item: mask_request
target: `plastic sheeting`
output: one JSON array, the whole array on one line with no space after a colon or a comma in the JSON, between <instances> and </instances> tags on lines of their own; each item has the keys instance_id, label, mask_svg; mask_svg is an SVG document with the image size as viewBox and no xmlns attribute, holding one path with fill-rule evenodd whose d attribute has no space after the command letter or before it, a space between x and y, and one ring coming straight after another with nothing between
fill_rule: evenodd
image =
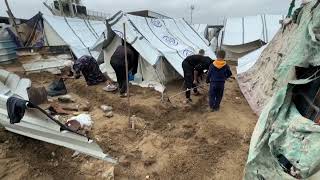
<instances>
[{"instance_id":1,"label":"plastic sheeting","mask_svg":"<svg viewBox=\"0 0 320 180\"><path fill-rule=\"evenodd\" d=\"M244 56L239 59L238 60L237 73L240 74L247 71L248 70L256 63L264 49L268 46L266 45L262 47Z\"/></svg>"},{"instance_id":2,"label":"plastic sheeting","mask_svg":"<svg viewBox=\"0 0 320 180\"><path fill-rule=\"evenodd\" d=\"M284 17L281 15L259 15L257 16L250 16L239 18L228 18L225 25L223 45L237 45L246 44L254 41L261 40L267 43L272 40L277 31L281 26L279 22Z\"/></svg>"},{"instance_id":3,"label":"plastic sheeting","mask_svg":"<svg viewBox=\"0 0 320 180\"><path fill-rule=\"evenodd\" d=\"M272 97L263 110L253 133L250 145L249 153L245 171L245 179L294 179L292 170L286 173L277 158L280 155L284 156L298 171L294 172L302 179L320 179L320 161L319 150L320 126L313 121L302 116L298 109L301 104L294 103L293 98L293 93L297 91L319 91L319 86L307 86L305 85L319 80L319 72L308 74L311 66L320 66L320 45L319 40L315 39L314 31L320 24L320 6L312 13L309 12L316 1L314 1L303 8L300 24L294 26L294 30L289 29L293 27L288 26L283 34L271 42L269 46L279 44L283 46L275 46L274 53L278 56L268 56L268 58L262 58L256 63L261 63L257 71L262 70L261 66L267 70L261 75L257 75L250 77L253 79L258 79L264 76L270 77L260 80L270 84L259 84L257 81L252 83L250 89L255 88L269 90ZM305 71L301 72L300 79L296 80L295 71L296 67L304 67ZM271 63L278 63L272 68L266 68L265 66ZM301 87L312 87L312 89L305 89ZM256 94L253 90L251 97ZM286 44L278 43L288 41ZM316 99L314 94L311 99ZM317 102L315 100L311 103Z\"/></svg>"},{"instance_id":4,"label":"plastic sheeting","mask_svg":"<svg viewBox=\"0 0 320 180\"><path fill-rule=\"evenodd\" d=\"M66 18L62 17L54 16L43 15L44 20L45 32L47 40L49 45L53 46L58 45L69 45L75 55L79 58L84 55L91 55L97 59L99 55L99 52L89 50L96 42L99 38L106 28L106 26L103 21L97 21L87 20L76 18Z\"/></svg>"}]
</instances>

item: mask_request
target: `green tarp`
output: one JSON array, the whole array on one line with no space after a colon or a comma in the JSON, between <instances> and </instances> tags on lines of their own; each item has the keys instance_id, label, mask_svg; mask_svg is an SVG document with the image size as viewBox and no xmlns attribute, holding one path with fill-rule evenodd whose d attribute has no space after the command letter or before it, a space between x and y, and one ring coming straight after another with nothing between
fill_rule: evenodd
<instances>
[{"instance_id":1,"label":"green tarp","mask_svg":"<svg viewBox=\"0 0 320 180\"><path fill-rule=\"evenodd\" d=\"M319 77L305 77L305 79L295 80L295 66L301 67L320 66L320 43L316 37L315 30L320 27L320 8L315 9L313 13L310 12L311 8L315 3L313 0L311 3L305 6L301 12L302 14L300 23L296 29L292 34L292 38L287 52L283 57L282 63L276 71L277 77L277 82L281 85L281 89L277 91L263 111L259 119L252 136L247 163L246 165L244 179L252 180L253 179L296 179L284 172L277 158L278 155L284 155L290 162L295 167L300 171L299 175L304 179L320 179L320 126L310 120L305 118L300 114L292 100L292 91L295 86L308 83Z\"/></svg>"}]
</instances>

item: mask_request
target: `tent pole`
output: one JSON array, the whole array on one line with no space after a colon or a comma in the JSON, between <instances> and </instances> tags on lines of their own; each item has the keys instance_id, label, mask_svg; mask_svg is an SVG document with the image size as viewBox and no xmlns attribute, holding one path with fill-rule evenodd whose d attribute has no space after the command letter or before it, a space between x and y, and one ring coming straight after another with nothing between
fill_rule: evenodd
<instances>
[{"instance_id":1,"label":"tent pole","mask_svg":"<svg viewBox=\"0 0 320 180\"><path fill-rule=\"evenodd\" d=\"M5 2L7 9L7 13L9 17L9 19L13 22L11 22L16 31L18 38L21 43L22 46L24 46L22 42L22 39L20 34L18 30L18 26L17 25L16 20L12 12L8 2L9 1L5 0Z\"/></svg>"},{"instance_id":2,"label":"tent pole","mask_svg":"<svg viewBox=\"0 0 320 180\"><path fill-rule=\"evenodd\" d=\"M126 30L126 26L124 22L123 24L124 35L124 39L125 55L125 60L126 74L126 78L127 92L128 108L128 124L130 128L130 125L133 129L134 128L133 123L132 121L131 123L131 115L130 98L130 90L129 85L128 72L129 74L128 69L128 64L127 49L127 45Z\"/></svg>"}]
</instances>

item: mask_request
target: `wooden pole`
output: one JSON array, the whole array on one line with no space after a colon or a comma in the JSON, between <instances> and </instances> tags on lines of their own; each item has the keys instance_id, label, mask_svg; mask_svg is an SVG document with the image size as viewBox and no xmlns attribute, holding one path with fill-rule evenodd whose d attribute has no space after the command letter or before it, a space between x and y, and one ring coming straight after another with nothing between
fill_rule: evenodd
<instances>
[{"instance_id":1,"label":"wooden pole","mask_svg":"<svg viewBox=\"0 0 320 180\"><path fill-rule=\"evenodd\" d=\"M127 48L127 44L126 31L126 27L125 23L123 23L124 35L124 39L125 55L125 59L126 75L126 80L127 92L128 108L128 122L129 126L133 127L131 121L131 115L130 98L130 91L129 84L128 73L129 75L128 68L128 63Z\"/></svg>"},{"instance_id":2,"label":"wooden pole","mask_svg":"<svg viewBox=\"0 0 320 180\"><path fill-rule=\"evenodd\" d=\"M9 18L10 20L11 18L11 20L13 24L12 24L16 31L18 38L21 43L22 47L23 46L25 45L23 44L21 36L18 30L18 26L17 26L15 18L12 12L8 2L9 1L5 0L6 8L7 6L7 11Z\"/></svg>"}]
</instances>

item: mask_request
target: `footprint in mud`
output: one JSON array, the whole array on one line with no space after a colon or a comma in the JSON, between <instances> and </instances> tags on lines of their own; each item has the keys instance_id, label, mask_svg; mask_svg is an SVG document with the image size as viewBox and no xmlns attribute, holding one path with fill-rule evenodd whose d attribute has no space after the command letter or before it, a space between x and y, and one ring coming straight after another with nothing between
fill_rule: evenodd
<instances>
[{"instance_id":1,"label":"footprint in mud","mask_svg":"<svg viewBox=\"0 0 320 180\"><path fill-rule=\"evenodd\" d=\"M195 127L191 125L183 125L183 129L178 131L177 136L177 137L182 138L186 140L191 138L195 135L197 131Z\"/></svg>"}]
</instances>

